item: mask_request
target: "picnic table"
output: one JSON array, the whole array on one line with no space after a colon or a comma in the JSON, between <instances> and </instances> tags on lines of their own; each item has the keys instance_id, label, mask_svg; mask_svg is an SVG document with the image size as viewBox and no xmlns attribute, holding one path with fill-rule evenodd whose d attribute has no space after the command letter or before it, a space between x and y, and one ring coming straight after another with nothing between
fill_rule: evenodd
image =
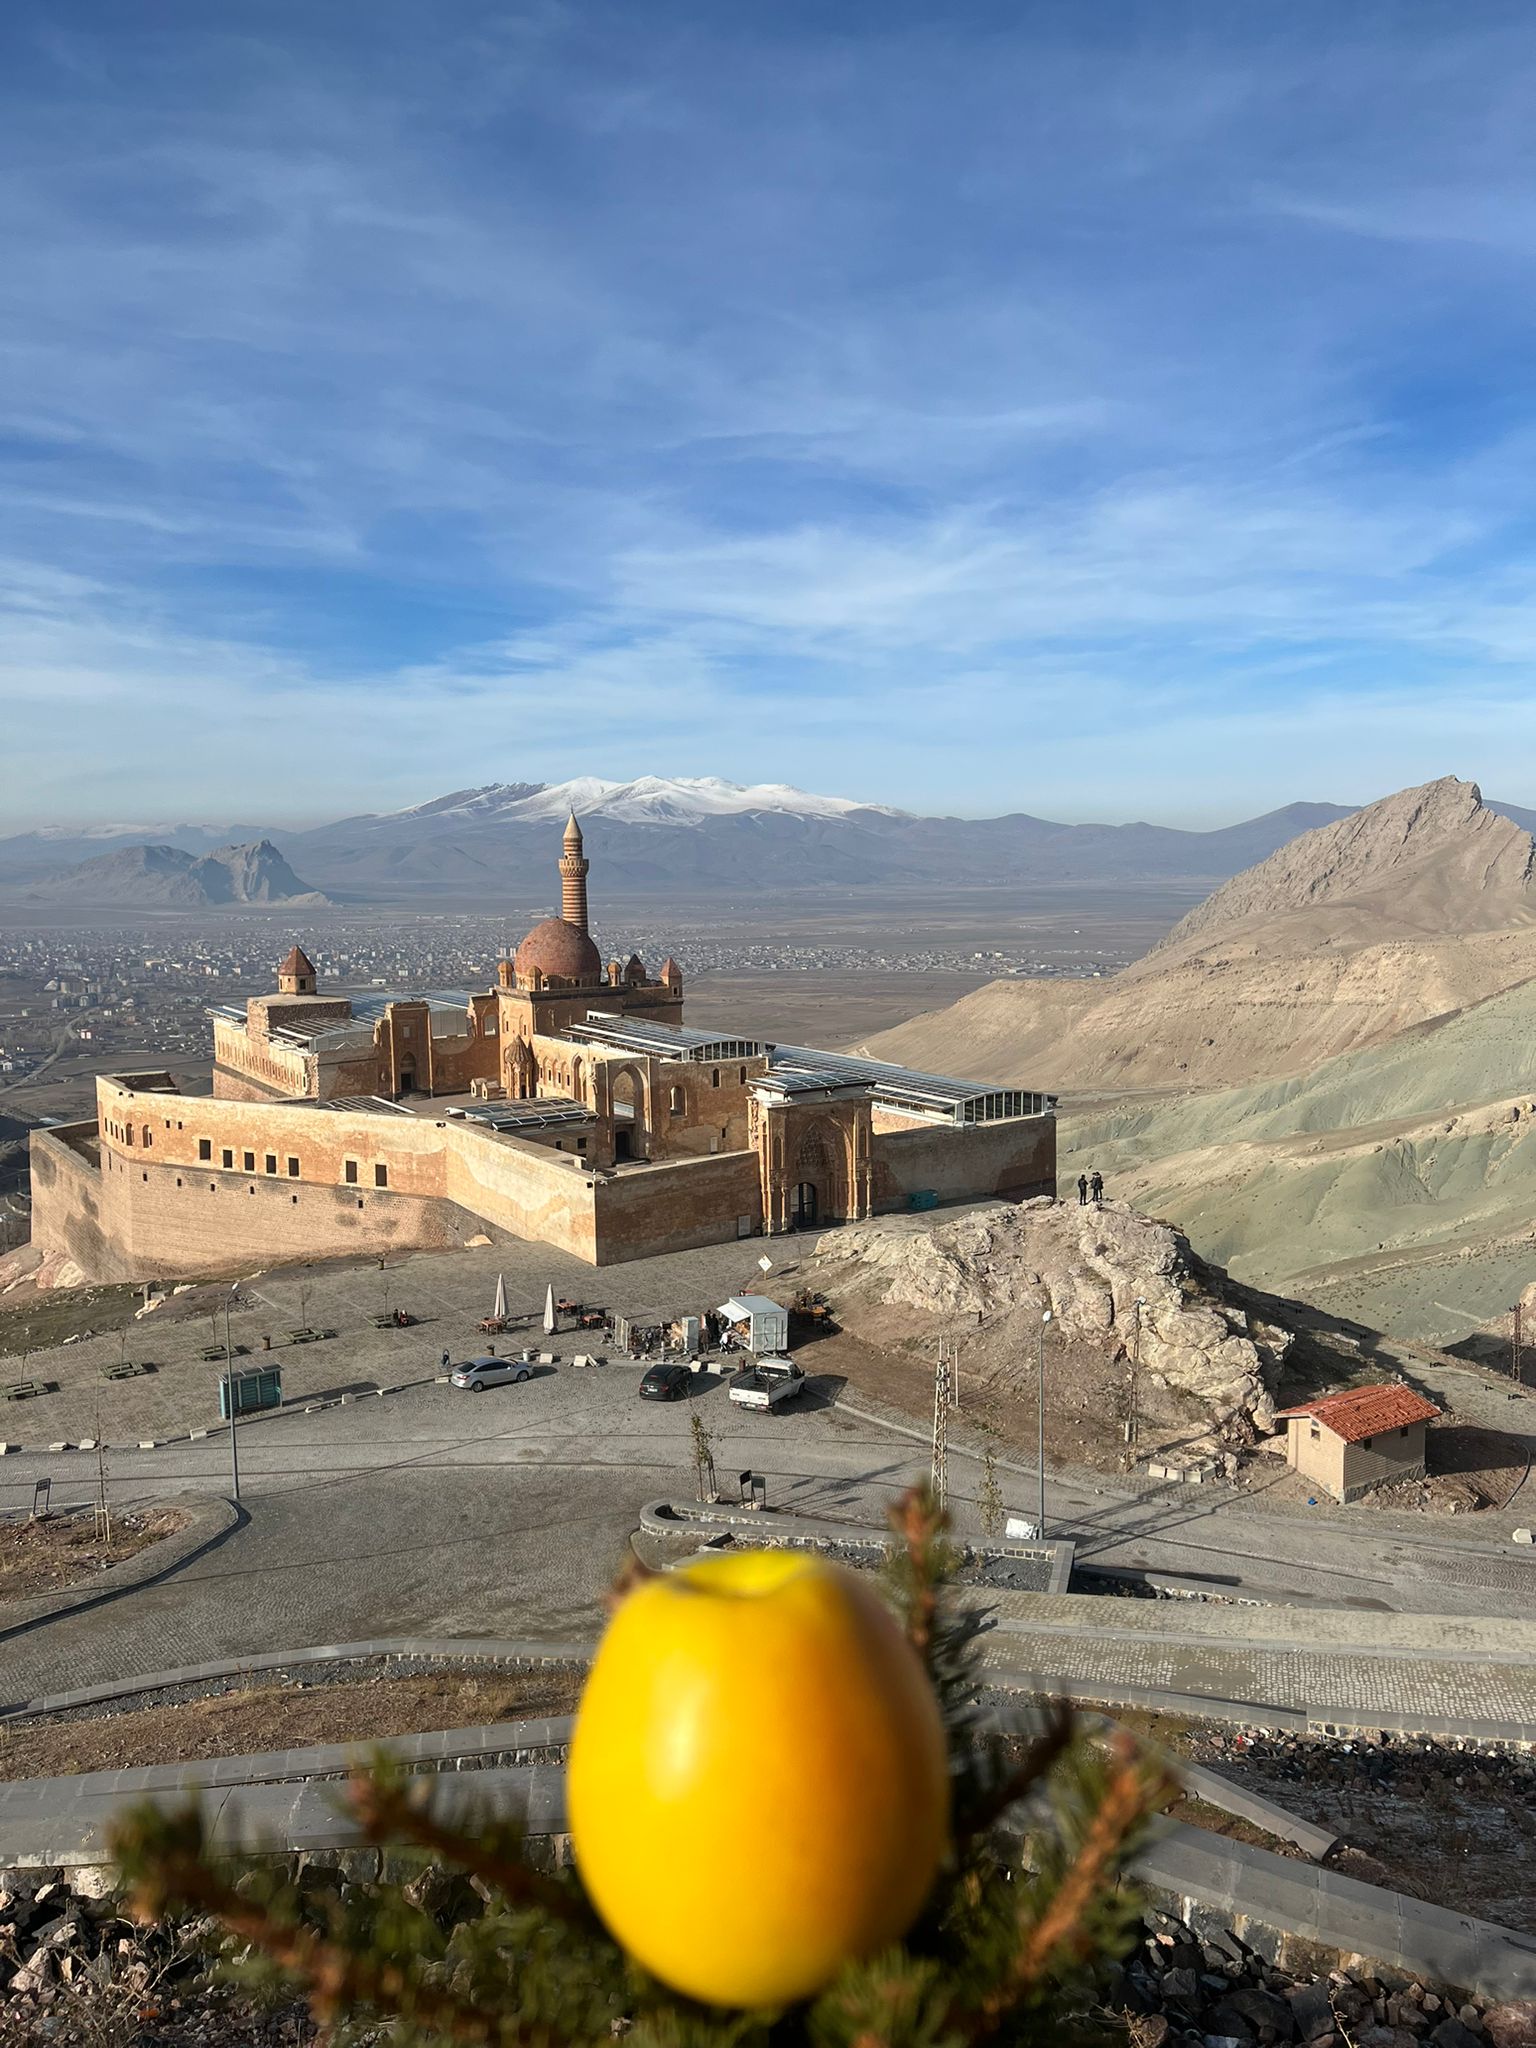
<instances>
[{"instance_id":1,"label":"picnic table","mask_svg":"<svg viewBox=\"0 0 1536 2048\"><path fill-rule=\"evenodd\" d=\"M44 1384L34 1379L25 1379L0 1386L0 1399L15 1401L40 1396L45 1390Z\"/></svg>"},{"instance_id":2,"label":"picnic table","mask_svg":"<svg viewBox=\"0 0 1536 2048\"><path fill-rule=\"evenodd\" d=\"M197 1355L205 1362L213 1362L223 1360L226 1354L226 1347L221 1344L203 1346ZM228 1347L230 1356L242 1356L247 1354L249 1347L243 1343L235 1343Z\"/></svg>"},{"instance_id":3,"label":"picnic table","mask_svg":"<svg viewBox=\"0 0 1536 2048\"><path fill-rule=\"evenodd\" d=\"M287 1333L290 1344L305 1344L332 1338L338 1334L334 1329L318 1329L306 1327L298 1330L291 1330Z\"/></svg>"}]
</instances>

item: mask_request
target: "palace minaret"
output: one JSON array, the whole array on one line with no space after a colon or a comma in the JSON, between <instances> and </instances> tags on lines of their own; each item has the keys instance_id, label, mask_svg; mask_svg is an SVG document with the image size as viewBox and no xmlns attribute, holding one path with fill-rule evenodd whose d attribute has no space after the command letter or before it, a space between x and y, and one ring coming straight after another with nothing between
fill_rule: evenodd
<instances>
[{"instance_id":1,"label":"palace minaret","mask_svg":"<svg viewBox=\"0 0 1536 2048\"><path fill-rule=\"evenodd\" d=\"M584 934L588 932L588 913L586 879L590 865L583 853L583 837L573 810L563 834L563 850L559 865L562 885L561 917L564 922L574 926Z\"/></svg>"}]
</instances>

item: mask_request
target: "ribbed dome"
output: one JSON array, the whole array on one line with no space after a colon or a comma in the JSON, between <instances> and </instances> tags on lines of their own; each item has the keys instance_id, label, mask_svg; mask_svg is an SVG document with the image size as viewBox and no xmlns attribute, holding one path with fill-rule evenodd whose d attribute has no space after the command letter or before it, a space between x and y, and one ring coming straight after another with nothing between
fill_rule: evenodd
<instances>
[{"instance_id":1,"label":"ribbed dome","mask_svg":"<svg viewBox=\"0 0 1536 2048\"><path fill-rule=\"evenodd\" d=\"M520 943L513 959L519 979L537 974L582 984L599 982L602 978L602 963L597 949L589 937L576 926L561 919L550 918L535 926Z\"/></svg>"}]
</instances>

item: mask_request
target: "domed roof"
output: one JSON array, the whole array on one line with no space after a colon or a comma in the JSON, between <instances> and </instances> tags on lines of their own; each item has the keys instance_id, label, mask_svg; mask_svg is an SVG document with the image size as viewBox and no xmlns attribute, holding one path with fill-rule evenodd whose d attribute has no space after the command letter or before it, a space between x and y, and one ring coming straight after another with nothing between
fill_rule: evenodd
<instances>
[{"instance_id":1,"label":"domed roof","mask_svg":"<svg viewBox=\"0 0 1536 2048\"><path fill-rule=\"evenodd\" d=\"M520 979L538 974L576 983L594 983L602 979L601 957L591 939L576 926L562 919L550 918L535 926L520 943L514 957L515 969Z\"/></svg>"}]
</instances>

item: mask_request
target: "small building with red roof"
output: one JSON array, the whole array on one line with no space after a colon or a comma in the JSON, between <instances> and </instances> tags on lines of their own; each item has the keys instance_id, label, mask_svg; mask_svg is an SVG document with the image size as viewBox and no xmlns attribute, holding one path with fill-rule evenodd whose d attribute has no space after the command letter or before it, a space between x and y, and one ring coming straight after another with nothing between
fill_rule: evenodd
<instances>
[{"instance_id":1,"label":"small building with red roof","mask_svg":"<svg viewBox=\"0 0 1536 2048\"><path fill-rule=\"evenodd\" d=\"M1277 1413L1276 1421L1287 1424L1287 1464L1341 1502L1352 1501L1380 1486L1425 1475L1427 1425L1441 1413L1434 1403L1401 1382L1386 1382L1334 1392Z\"/></svg>"}]
</instances>

